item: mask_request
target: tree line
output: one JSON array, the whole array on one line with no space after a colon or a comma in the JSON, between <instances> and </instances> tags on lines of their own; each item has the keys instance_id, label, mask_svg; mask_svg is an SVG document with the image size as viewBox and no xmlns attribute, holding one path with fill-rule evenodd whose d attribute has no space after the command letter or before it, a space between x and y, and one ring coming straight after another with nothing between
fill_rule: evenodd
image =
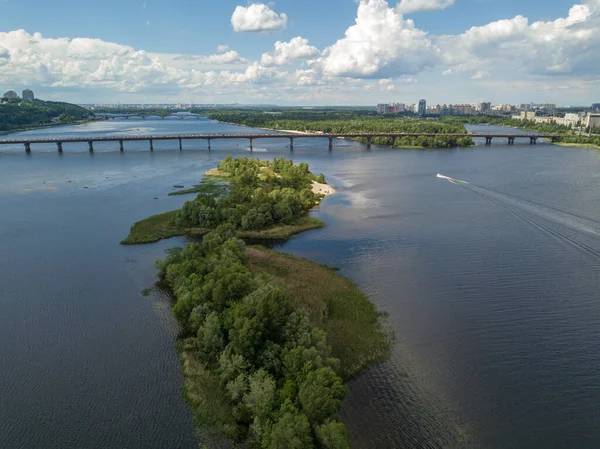
<instances>
[{"instance_id":1,"label":"tree line","mask_svg":"<svg viewBox=\"0 0 600 449\"><path fill-rule=\"evenodd\" d=\"M456 117L444 117L442 121L455 124L463 123L474 124L487 124L534 131L542 133L560 135L560 142L600 145L600 137L596 135L585 136L580 134L569 126L561 125L554 122L546 123L540 123L530 120L520 120L507 117L474 116L464 117ZM600 134L600 128L595 127L584 130L592 134Z\"/></svg>"},{"instance_id":2,"label":"tree line","mask_svg":"<svg viewBox=\"0 0 600 449\"><path fill-rule=\"evenodd\" d=\"M446 134L465 134L466 130L463 124L434 120L403 118L388 116L374 116L371 111L310 111L283 111L276 113L268 113L256 111L214 111L205 113L210 119L258 128L267 128L277 130L292 130L313 132L334 133L419 133ZM473 145L471 137L450 137L446 136L426 137L404 137L396 139L395 146L400 147L412 146L438 148L463 147ZM371 141L376 144L393 145L393 139L384 137L376 137ZM366 138L357 138L356 140L366 143Z\"/></svg>"},{"instance_id":3,"label":"tree line","mask_svg":"<svg viewBox=\"0 0 600 449\"><path fill-rule=\"evenodd\" d=\"M56 102L37 100L29 102L18 99L4 99L0 103L0 131L7 131L32 126L56 123L73 123L79 120L91 118L95 115L92 112L73 104L61 102Z\"/></svg>"}]
</instances>

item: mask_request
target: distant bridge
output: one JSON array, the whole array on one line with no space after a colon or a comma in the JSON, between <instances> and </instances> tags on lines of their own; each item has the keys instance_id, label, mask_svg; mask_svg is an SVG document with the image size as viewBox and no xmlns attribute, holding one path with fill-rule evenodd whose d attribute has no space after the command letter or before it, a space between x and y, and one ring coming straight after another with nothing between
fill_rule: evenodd
<instances>
[{"instance_id":1,"label":"distant bridge","mask_svg":"<svg viewBox=\"0 0 600 449\"><path fill-rule=\"evenodd\" d=\"M182 114L172 113L168 114L148 113L143 113L135 114L137 113L125 114L107 114L97 113L96 116L107 120L116 119L124 119L129 120L130 118L134 118L138 117L144 120L148 118L153 117L160 119L164 119L167 117L175 117L182 120L188 118L192 118L199 119L204 116L200 114L190 113Z\"/></svg>"},{"instance_id":2,"label":"distant bridge","mask_svg":"<svg viewBox=\"0 0 600 449\"><path fill-rule=\"evenodd\" d=\"M536 144L538 139L548 139L554 142L560 139L561 135L539 134L512 134L450 133L337 133L333 134L317 133L256 133L252 134L197 134L175 135L133 136L87 137L65 137L34 139L14 139L0 140L0 145L13 144L23 144L27 153L31 152L31 144L56 143L59 154L63 152L63 143L88 143L89 152L94 152L93 143L98 142L119 142L121 152L124 152L124 143L130 141L149 141L149 150L154 151L154 141L173 140L179 140L179 150L183 149L182 140L207 140L207 150L211 150L211 141L219 139L248 139L250 144L250 151L253 151L253 142L257 139L289 139L290 143L289 147L293 152L295 139L314 138L329 139L329 150L333 150L333 141L337 138L364 138L367 142L367 149L371 147L372 139L380 137L392 138L392 146L398 138L409 137L455 137L486 138L486 145L491 145L493 138L506 138L509 145L514 145L516 138L529 139L530 144Z\"/></svg>"}]
</instances>

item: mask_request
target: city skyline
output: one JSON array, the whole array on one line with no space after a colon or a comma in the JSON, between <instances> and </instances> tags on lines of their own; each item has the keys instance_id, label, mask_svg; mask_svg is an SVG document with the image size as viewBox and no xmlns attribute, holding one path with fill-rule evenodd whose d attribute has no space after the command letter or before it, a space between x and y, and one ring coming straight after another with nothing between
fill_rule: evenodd
<instances>
[{"instance_id":1,"label":"city skyline","mask_svg":"<svg viewBox=\"0 0 600 449\"><path fill-rule=\"evenodd\" d=\"M600 88L598 72L600 0L506 1L499 4L477 0L333 0L324 4L316 0L255 3L231 0L210 4L178 0L167 6L151 0L123 6L112 0L101 7L68 0L54 7L37 0L27 5L10 0L2 4L0 43L0 87L32 88L42 98L80 103L161 103L317 105L367 105L387 102L390 97L417 104L420 98L436 98L436 103L552 103L564 105L586 105ZM73 18L87 15L96 17L93 26L84 25ZM111 12L117 8L123 12L117 20Z\"/></svg>"}]
</instances>

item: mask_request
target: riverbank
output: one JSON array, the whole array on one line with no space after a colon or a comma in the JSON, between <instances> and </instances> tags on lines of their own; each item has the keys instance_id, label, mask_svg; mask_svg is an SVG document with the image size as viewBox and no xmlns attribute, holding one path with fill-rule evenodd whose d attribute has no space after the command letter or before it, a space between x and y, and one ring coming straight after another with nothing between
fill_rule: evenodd
<instances>
[{"instance_id":1,"label":"riverbank","mask_svg":"<svg viewBox=\"0 0 600 449\"><path fill-rule=\"evenodd\" d=\"M81 125L98 121L103 121L103 118L95 118L93 119L80 120L72 123L59 123L34 125L30 126L7 130L0 130L0 136L20 132L35 130L39 129L54 128Z\"/></svg>"},{"instance_id":2,"label":"riverbank","mask_svg":"<svg viewBox=\"0 0 600 449\"><path fill-rule=\"evenodd\" d=\"M463 134L465 130L464 125L423 119L391 118L375 116L366 116L350 111L326 112L304 111L295 111L283 112L276 116L259 111L214 111L206 114L207 118L217 122L278 132L286 132L300 136L307 135L349 134L358 133L404 133L415 136L404 136L394 140L388 137L374 137L371 143L375 145L390 146L401 149L407 148L434 149L465 147L472 146L474 142L471 137L455 137L451 134ZM348 139L367 144L366 138L352 138ZM434 137L424 136L440 134Z\"/></svg>"},{"instance_id":3,"label":"riverbank","mask_svg":"<svg viewBox=\"0 0 600 449\"><path fill-rule=\"evenodd\" d=\"M129 234L125 239L121 241L121 245L133 245L154 243L162 240L180 236L201 237L212 230L208 228L190 227L179 227L174 224L177 214L180 210L175 210L166 213L155 215L135 223L131 229ZM324 227L325 223L313 217L302 217L292 224L274 226L255 231L238 231L238 237L242 239L271 240L286 240L294 235L305 231Z\"/></svg>"},{"instance_id":4,"label":"riverbank","mask_svg":"<svg viewBox=\"0 0 600 449\"><path fill-rule=\"evenodd\" d=\"M600 146L598 145L592 144L578 143L558 142L553 142L552 144L561 146L566 147L588 148L592 149L596 149L600 150Z\"/></svg>"}]
</instances>

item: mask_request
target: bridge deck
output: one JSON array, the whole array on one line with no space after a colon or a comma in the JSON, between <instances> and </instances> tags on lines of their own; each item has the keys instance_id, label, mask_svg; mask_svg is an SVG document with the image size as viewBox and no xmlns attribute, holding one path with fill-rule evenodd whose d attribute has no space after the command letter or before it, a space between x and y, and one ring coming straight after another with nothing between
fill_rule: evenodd
<instances>
[{"instance_id":1,"label":"bridge deck","mask_svg":"<svg viewBox=\"0 0 600 449\"><path fill-rule=\"evenodd\" d=\"M108 142L154 140L179 140L204 139L208 140L217 139L256 139L267 138L271 139L280 138L290 139L303 138L365 138L388 137L392 138L411 137L461 137L484 138L523 138L538 139L542 138L553 139L559 139L560 135L540 134L497 134L489 133L485 134L477 133L454 134L448 133L337 133L333 134L313 133L249 133L247 134L201 134L167 135L114 136L104 137L59 137L35 139L8 139L0 140L0 145L7 144L61 143L76 142Z\"/></svg>"}]
</instances>

